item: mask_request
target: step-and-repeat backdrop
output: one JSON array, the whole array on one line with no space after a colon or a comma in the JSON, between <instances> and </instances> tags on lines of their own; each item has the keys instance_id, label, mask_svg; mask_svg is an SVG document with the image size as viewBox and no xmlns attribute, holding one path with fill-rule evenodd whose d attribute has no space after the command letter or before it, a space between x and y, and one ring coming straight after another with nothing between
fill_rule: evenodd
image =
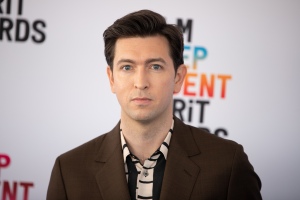
<instances>
[{"instance_id":1,"label":"step-and-repeat backdrop","mask_svg":"<svg viewBox=\"0 0 300 200\"><path fill-rule=\"evenodd\" d=\"M300 199L300 157L299 153L300 107L300 61L299 56L300 38L300 1L197 1L185 0L178 1L164 0L160 1L138 0L85 1L73 0L0 0L0 200L25 199L41 200L45 198L50 175L55 158L59 155L111 129L119 119L120 108L115 97L110 91L106 73L102 33L116 19L130 12L142 9L150 9L161 13L169 23L177 24L184 29L185 45L185 63L190 67L181 93L174 96L174 113L188 124L204 128L221 137L234 140L243 145L263 184L262 193L264 199L279 200L291 200Z\"/></svg>"}]
</instances>

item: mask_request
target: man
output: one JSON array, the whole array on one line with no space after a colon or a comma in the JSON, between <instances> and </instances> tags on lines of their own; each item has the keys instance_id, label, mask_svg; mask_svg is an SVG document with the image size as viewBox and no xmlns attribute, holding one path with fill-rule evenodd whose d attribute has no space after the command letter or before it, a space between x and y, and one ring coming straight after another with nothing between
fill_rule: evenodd
<instances>
[{"instance_id":1,"label":"man","mask_svg":"<svg viewBox=\"0 0 300 200\"><path fill-rule=\"evenodd\" d=\"M121 117L120 121L113 130L94 139L58 157L55 163L50 180L47 197L48 200L65 200L84 199L91 200L160 199L164 200L207 199L261 199L260 191L261 183L259 178L254 171L241 145L231 141L222 139L191 126L186 125L173 115L173 94L180 91L187 70L183 62L183 39L181 31L175 26L167 24L162 16L149 10L142 10L130 14L119 19L104 32L105 54L108 65L107 72L112 92L115 93L121 107Z\"/></svg>"}]
</instances>

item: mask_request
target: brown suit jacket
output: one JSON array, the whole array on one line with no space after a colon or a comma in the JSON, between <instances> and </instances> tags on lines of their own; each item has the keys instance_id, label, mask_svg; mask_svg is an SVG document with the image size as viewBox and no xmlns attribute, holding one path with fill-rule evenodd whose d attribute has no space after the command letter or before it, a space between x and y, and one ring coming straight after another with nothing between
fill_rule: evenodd
<instances>
[{"instance_id":1,"label":"brown suit jacket","mask_svg":"<svg viewBox=\"0 0 300 200\"><path fill-rule=\"evenodd\" d=\"M194 127L186 125L174 116L174 132L171 139L163 181L160 198L162 200L219 200L223 199L238 200L248 200L262 199L260 192L261 186L260 179L254 171L252 166L249 162L247 156L244 152L242 146L232 141L219 138ZM113 130L90 141L68 152L63 154L57 158L53 169L48 189L47 200L125 200L130 199L126 179L121 147L119 123Z\"/></svg>"}]
</instances>

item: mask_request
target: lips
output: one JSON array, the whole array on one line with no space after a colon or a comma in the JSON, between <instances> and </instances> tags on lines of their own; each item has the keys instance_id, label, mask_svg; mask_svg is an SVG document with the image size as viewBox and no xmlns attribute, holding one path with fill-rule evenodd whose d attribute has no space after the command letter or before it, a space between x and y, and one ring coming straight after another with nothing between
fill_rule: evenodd
<instances>
[{"instance_id":1,"label":"lips","mask_svg":"<svg viewBox=\"0 0 300 200\"><path fill-rule=\"evenodd\" d=\"M137 97L132 99L133 100L142 100L140 101L147 100L152 100L150 98L144 97Z\"/></svg>"},{"instance_id":2,"label":"lips","mask_svg":"<svg viewBox=\"0 0 300 200\"><path fill-rule=\"evenodd\" d=\"M145 97L136 97L131 99L133 100L132 101L138 104L147 104L152 101L152 99Z\"/></svg>"}]
</instances>

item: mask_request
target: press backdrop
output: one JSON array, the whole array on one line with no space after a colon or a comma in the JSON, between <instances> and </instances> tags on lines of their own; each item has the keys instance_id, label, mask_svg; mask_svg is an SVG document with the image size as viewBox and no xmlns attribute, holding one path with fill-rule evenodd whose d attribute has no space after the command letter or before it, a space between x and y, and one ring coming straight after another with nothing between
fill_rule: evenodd
<instances>
[{"instance_id":1,"label":"press backdrop","mask_svg":"<svg viewBox=\"0 0 300 200\"><path fill-rule=\"evenodd\" d=\"M293 200L300 199L300 157L299 153L300 105L299 53L300 39L300 1L285 0L279 1L201 1L183 0L179 1L163 0L112 0L108 1L92 0L88 1L70 0L4 0L0 5L0 200L9 199L45 199L49 178L56 156L112 129L119 119L120 108L115 97L110 91L106 73L102 33L116 19L130 12L142 9L149 9L159 12L171 23L180 25L185 31L185 62L189 67L189 72L181 93L174 96L174 113L188 124L208 129L211 133L237 142L243 145L250 160L262 181L262 194L264 199L277 200Z\"/></svg>"}]
</instances>

